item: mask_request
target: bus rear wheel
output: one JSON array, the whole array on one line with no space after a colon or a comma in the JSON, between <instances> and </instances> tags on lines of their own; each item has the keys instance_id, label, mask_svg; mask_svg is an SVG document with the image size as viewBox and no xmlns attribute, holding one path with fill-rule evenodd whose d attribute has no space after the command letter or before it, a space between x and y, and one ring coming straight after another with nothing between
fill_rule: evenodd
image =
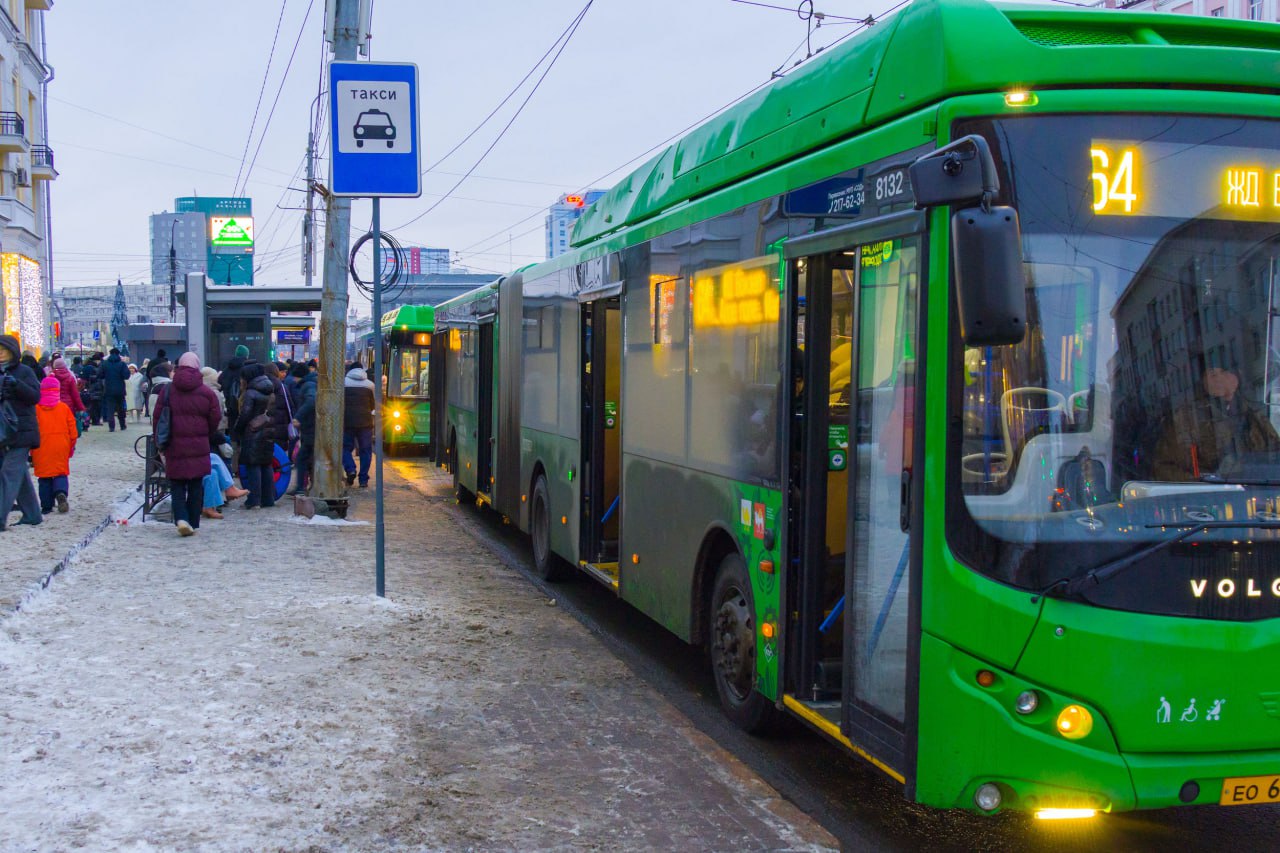
<instances>
[{"instance_id":1,"label":"bus rear wheel","mask_svg":"<svg viewBox=\"0 0 1280 853\"><path fill-rule=\"evenodd\" d=\"M531 515L530 534L536 575L547 581L563 580L567 575L567 566L550 548L551 517L549 503L549 493L545 477L540 475L534 485L531 498Z\"/></svg>"},{"instance_id":2,"label":"bus rear wheel","mask_svg":"<svg viewBox=\"0 0 1280 853\"><path fill-rule=\"evenodd\" d=\"M744 560L735 552L723 558L718 568L709 609L709 650L715 684L725 714L740 728L750 733L764 733L774 729L778 720L778 713L772 702L755 689L756 633L754 605Z\"/></svg>"}]
</instances>

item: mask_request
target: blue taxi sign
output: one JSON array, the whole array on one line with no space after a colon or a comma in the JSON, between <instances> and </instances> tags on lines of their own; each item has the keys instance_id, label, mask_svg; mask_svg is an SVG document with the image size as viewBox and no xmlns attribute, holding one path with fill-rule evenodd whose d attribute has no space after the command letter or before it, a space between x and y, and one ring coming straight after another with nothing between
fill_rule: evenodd
<instances>
[{"instance_id":1,"label":"blue taxi sign","mask_svg":"<svg viewBox=\"0 0 1280 853\"><path fill-rule=\"evenodd\" d=\"M417 197L421 195L421 180L417 65L412 63L334 62L329 64L331 143L330 190L334 195L344 197Z\"/></svg>"}]
</instances>

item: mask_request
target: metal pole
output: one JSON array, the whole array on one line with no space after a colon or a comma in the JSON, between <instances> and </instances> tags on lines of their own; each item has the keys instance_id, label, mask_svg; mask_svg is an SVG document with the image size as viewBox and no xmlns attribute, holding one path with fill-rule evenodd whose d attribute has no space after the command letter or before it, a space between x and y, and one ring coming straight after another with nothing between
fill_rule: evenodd
<instances>
[{"instance_id":1,"label":"metal pole","mask_svg":"<svg viewBox=\"0 0 1280 853\"><path fill-rule=\"evenodd\" d=\"M309 132L307 148L307 205L304 223L303 254L303 267L305 279L305 286L309 287L313 286L314 261L314 219L313 215L314 179L314 134Z\"/></svg>"},{"instance_id":2,"label":"metal pole","mask_svg":"<svg viewBox=\"0 0 1280 853\"><path fill-rule=\"evenodd\" d=\"M316 410L316 444L314 450L314 484L311 494L321 500L338 500L344 495L344 480L341 462L344 363L348 298L347 266L350 241L350 199L331 196L326 197L326 235L319 351L319 369ZM334 58L341 61L356 60L358 36L358 0L334 0L336 7L334 35Z\"/></svg>"},{"instance_id":3,"label":"metal pole","mask_svg":"<svg viewBox=\"0 0 1280 853\"><path fill-rule=\"evenodd\" d=\"M375 493L375 584L377 596L385 598L383 470L383 438L382 379L383 371L381 323L381 263L380 198L374 197L372 201L373 263L373 294L372 301L374 353L373 359L374 391L375 402L374 415Z\"/></svg>"}]
</instances>

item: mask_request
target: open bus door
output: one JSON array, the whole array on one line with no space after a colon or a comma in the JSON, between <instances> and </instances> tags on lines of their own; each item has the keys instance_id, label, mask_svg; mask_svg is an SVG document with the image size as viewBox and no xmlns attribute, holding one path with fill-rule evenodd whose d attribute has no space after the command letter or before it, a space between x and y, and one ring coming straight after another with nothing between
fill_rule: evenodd
<instances>
[{"instance_id":1,"label":"open bus door","mask_svg":"<svg viewBox=\"0 0 1280 853\"><path fill-rule=\"evenodd\" d=\"M493 316L483 321L478 326L477 363L477 434L476 442L477 464L476 495L478 500L492 506L494 471L495 432L494 427L495 341Z\"/></svg>"},{"instance_id":2,"label":"open bus door","mask_svg":"<svg viewBox=\"0 0 1280 853\"><path fill-rule=\"evenodd\" d=\"M913 555L919 552L911 513L918 307L924 256L923 214L911 212L798 240L787 249L796 293L791 334L794 364L790 484L791 541L798 560L788 590L793 615L788 634L787 706L813 725L845 743L902 783L912 775L918 660L918 607Z\"/></svg>"},{"instance_id":3,"label":"open bus door","mask_svg":"<svg viewBox=\"0 0 1280 853\"><path fill-rule=\"evenodd\" d=\"M582 401L582 489L580 535L581 567L616 591L619 587L618 553L621 519L621 447L622 415L620 411L622 322L619 296L615 294L581 303Z\"/></svg>"}]
</instances>

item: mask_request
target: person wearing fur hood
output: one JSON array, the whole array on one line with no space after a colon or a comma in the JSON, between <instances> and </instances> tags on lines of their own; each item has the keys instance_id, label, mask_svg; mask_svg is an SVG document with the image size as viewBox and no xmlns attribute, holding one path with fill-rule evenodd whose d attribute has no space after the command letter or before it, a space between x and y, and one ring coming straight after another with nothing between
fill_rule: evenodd
<instances>
[{"instance_id":1,"label":"person wearing fur hood","mask_svg":"<svg viewBox=\"0 0 1280 853\"><path fill-rule=\"evenodd\" d=\"M358 448L360 464L358 474L359 485L362 489L368 486L373 447L374 410L375 404L374 383L369 380L364 369L357 365L348 370L344 381L343 462L347 486L351 485L357 481L357 469L352 453Z\"/></svg>"},{"instance_id":2,"label":"person wearing fur hood","mask_svg":"<svg viewBox=\"0 0 1280 853\"><path fill-rule=\"evenodd\" d=\"M0 404L11 410L14 421L12 430L7 429L0 436L0 531L6 530L10 510L16 500L22 512L20 524L39 525L43 519L35 489L28 473L28 459L31 449L40 446L40 431L35 409L41 398L40 380L32 369L21 361L22 355L18 339L11 335L0 335Z\"/></svg>"}]
</instances>

